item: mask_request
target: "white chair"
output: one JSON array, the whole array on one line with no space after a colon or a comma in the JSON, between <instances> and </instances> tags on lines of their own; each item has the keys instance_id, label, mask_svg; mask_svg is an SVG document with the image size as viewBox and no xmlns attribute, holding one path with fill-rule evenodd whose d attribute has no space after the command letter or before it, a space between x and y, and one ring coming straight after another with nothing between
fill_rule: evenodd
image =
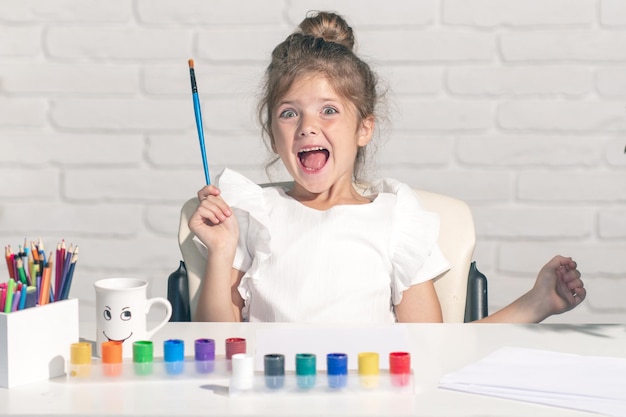
<instances>
[{"instance_id":1,"label":"white chair","mask_svg":"<svg viewBox=\"0 0 626 417\"><path fill-rule=\"evenodd\" d=\"M486 310L486 284L481 283L476 296L476 290L472 288L473 283L468 284L468 279L475 243L475 234L472 214L466 203L458 199L436 193L419 190L415 190L424 208L440 215L441 229L438 243L445 256L452 263L452 268L435 282L435 286L442 310L444 322L466 322L466 305L480 303L478 311ZM187 275L187 282L189 294L188 302L191 318L197 305L198 297L198 289L204 273L205 261L192 240L193 236L188 227L188 221L198 205L198 200L194 197L186 202L181 210L178 239ZM467 293L474 294L467 300ZM479 318L486 313L479 314ZM475 306L471 307L476 310Z\"/></svg>"},{"instance_id":2,"label":"white chair","mask_svg":"<svg viewBox=\"0 0 626 417\"><path fill-rule=\"evenodd\" d=\"M444 195L421 190L415 190L421 203L425 209L440 214L440 232L438 243L442 251L453 267L435 281L435 286L442 310L444 322L464 322L468 290L468 280L475 244L475 232L472 214L468 206L464 201Z\"/></svg>"}]
</instances>

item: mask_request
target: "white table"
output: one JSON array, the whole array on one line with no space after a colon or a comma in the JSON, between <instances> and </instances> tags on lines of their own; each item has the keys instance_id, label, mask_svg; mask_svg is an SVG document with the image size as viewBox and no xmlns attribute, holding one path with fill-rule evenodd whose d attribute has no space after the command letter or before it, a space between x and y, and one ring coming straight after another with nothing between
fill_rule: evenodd
<instances>
[{"instance_id":1,"label":"white table","mask_svg":"<svg viewBox=\"0 0 626 417\"><path fill-rule=\"evenodd\" d=\"M233 397L227 395L225 385L208 387L199 380L175 381L68 384L64 378L36 383L10 389L0 389L0 415L25 415L196 416L448 416L591 416L595 414L456 392L436 388L441 376L485 356L502 346L518 346L581 354L626 357L626 325L574 325L552 324L525 325L487 324L413 324L408 326L413 369L415 374L416 395L399 395L387 392L366 394L305 394L257 395ZM201 336L216 339L216 354L224 355L224 340L229 337L243 337L247 339L249 353L253 348L257 329L266 329L276 326L302 328L302 325L268 323L262 324L234 323L169 323L153 337L156 355L162 355L162 342L167 339L176 338L185 340L186 355L193 356L193 341ZM81 338L95 340L92 323L81 323Z\"/></svg>"}]
</instances>

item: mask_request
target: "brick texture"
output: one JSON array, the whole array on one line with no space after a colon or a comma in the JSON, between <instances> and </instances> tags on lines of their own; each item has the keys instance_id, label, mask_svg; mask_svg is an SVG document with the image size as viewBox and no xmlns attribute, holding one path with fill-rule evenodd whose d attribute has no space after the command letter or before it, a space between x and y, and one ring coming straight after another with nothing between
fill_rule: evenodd
<instances>
[{"instance_id":1,"label":"brick texture","mask_svg":"<svg viewBox=\"0 0 626 417\"><path fill-rule=\"evenodd\" d=\"M530 287L540 267L557 253L577 259L590 293L584 306L550 321L625 322L626 309L621 296L626 288L626 105L626 2L617 0L400 0L392 2L319 0L314 8L335 10L345 15L356 31L358 52L378 73L386 93L377 137L371 146L368 178L394 177L418 187L465 199L473 210L477 233L476 262L489 279L491 311L506 304ZM128 3L103 0L5 0L0 5L0 235L3 244L16 247L26 239L42 238L51 249L62 239L80 246L81 256L72 296L80 297L83 314L92 315L95 279L116 275L138 276L150 280L150 295L166 295L166 278L180 260L176 237L180 205L198 191L204 180L193 114L187 60L194 58L203 112L207 152L213 178L225 167L235 168L259 183L268 180L264 168L269 156L262 141L256 117L256 100L270 52L312 8L308 0L187 0L136 0ZM285 179L279 169L271 179Z\"/></svg>"}]
</instances>

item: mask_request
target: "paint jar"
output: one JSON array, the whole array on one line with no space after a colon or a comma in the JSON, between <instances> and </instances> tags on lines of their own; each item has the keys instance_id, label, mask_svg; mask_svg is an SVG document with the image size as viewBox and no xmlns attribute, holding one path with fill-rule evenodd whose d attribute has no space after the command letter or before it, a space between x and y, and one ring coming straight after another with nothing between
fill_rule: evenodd
<instances>
[{"instance_id":1,"label":"paint jar","mask_svg":"<svg viewBox=\"0 0 626 417\"><path fill-rule=\"evenodd\" d=\"M235 395L245 391L249 391L253 389L254 385L254 357L245 353L238 353L231 356L232 366L232 373L229 386L229 393Z\"/></svg>"},{"instance_id":2,"label":"paint jar","mask_svg":"<svg viewBox=\"0 0 626 417\"><path fill-rule=\"evenodd\" d=\"M197 373L204 374L212 373L215 368L215 341L212 339L203 338L195 340L194 347L194 352L196 371Z\"/></svg>"},{"instance_id":3,"label":"paint jar","mask_svg":"<svg viewBox=\"0 0 626 417\"><path fill-rule=\"evenodd\" d=\"M234 337L236 338L227 338L225 341L225 356L227 360L230 360L234 354L242 353L246 353L246 338L240 338Z\"/></svg>"},{"instance_id":4,"label":"paint jar","mask_svg":"<svg viewBox=\"0 0 626 417\"><path fill-rule=\"evenodd\" d=\"M166 373L169 375L181 375L184 371L184 341L179 339L170 339L165 341L163 346L164 352L164 361Z\"/></svg>"},{"instance_id":5,"label":"paint jar","mask_svg":"<svg viewBox=\"0 0 626 417\"><path fill-rule=\"evenodd\" d=\"M362 352L358 354L358 369L359 379L362 387L370 389L375 388L379 385L379 355L375 352Z\"/></svg>"},{"instance_id":6,"label":"paint jar","mask_svg":"<svg viewBox=\"0 0 626 417\"><path fill-rule=\"evenodd\" d=\"M389 369L392 387L404 387L409 385L411 380L411 357L409 352L391 352L389 355Z\"/></svg>"},{"instance_id":7,"label":"paint jar","mask_svg":"<svg viewBox=\"0 0 626 417\"><path fill-rule=\"evenodd\" d=\"M114 341L107 341L102 343L101 349L102 357L102 372L104 376L111 377L116 377L122 375L122 369L123 351L122 342Z\"/></svg>"},{"instance_id":8,"label":"paint jar","mask_svg":"<svg viewBox=\"0 0 626 417\"><path fill-rule=\"evenodd\" d=\"M266 354L264 357L264 368L265 384L267 388L274 389L279 389L284 386L285 378L285 356L282 354L277 354Z\"/></svg>"},{"instance_id":9,"label":"paint jar","mask_svg":"<svg viewBox=\"0 0 626 417\"><path fill-rule=\"evenodd\" d=\"M310 389L314 387L316 383L316 355L311 353L297 353L295 359L295 369L297 386L301 389Z\"/></svg>"},{"instance_id":10,"label":"paint jar","mask_svg":"<svg viewBox=\"0 0 626 417\"><path fill-rule=\"evenodd\" d=\"M151 375L153 371L153 343L150 341L137 341L133 343L133 366L135 374L142 376Z\"/></svg>"},{"instance_id":11,"label":"paint jar","mask_svg":"<svg viewBox=\"0 0 626 417\"><path fill-rule=\"evenodd\" d=\"M347 369L348 359L346 353L329 353L327 356L327 368L328 386L333 389L340 389L346 387L348 374Z\"/></svg>"},{"instance_id":12,"label":"paint jar","mask_svg":"<svg viewBox=\"0 0 626 417\"><path fill-rule=\"evenodd\" d=\"M69 376L74 377L85 378L90 376L91 372L92 346L90 342L79 342L71 344L70 350L70 357Z\"/></svg>"}]
</instances>

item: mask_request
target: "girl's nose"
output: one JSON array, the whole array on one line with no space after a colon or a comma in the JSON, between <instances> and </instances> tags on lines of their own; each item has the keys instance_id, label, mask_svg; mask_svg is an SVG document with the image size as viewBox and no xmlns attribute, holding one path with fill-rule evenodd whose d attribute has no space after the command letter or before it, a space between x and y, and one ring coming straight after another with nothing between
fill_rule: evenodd
<instances>
[{"instance_id":1,"label":"girl's nose","mask_svg":"<svg viewBox=\"0 0 626 417\"><path fill-rule=\"evenodd\" d=\"M303 117L301 121L300 129L299 131L299 135L300 137L304 137L312 135L316 135L318 133L318 129L312 119L307 117Z\"/></svg>"}]
</instances>

